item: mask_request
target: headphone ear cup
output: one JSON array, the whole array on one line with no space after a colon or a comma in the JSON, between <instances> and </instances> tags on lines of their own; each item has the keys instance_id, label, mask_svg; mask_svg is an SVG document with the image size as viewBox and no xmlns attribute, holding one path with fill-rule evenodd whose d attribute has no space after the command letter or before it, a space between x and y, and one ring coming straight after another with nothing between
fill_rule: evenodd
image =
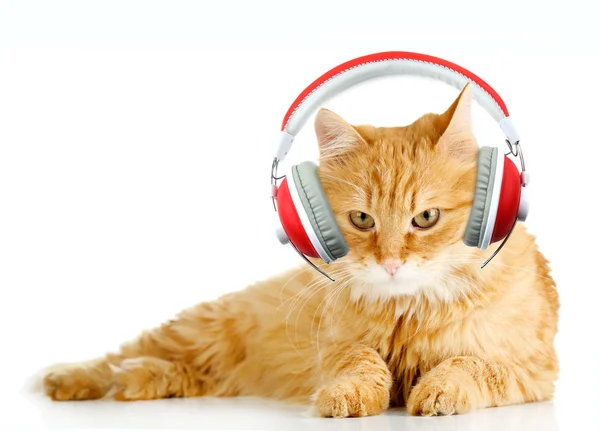
<instances>
[{"instance_id":1,"label":"headphone ear cup","mask_svg":"<svg viewBox=\"0 0 600 431\"><path fill-rule=\"evenodd\" d=\"M322 258L329 263L348 254L349 249L319 179L317 165L311 162L304 162L291 168L292 183L299 199L295 206L299 212L303 210L306 217L305 229L314 247ZM292 190L292 197L294 198L294 191Z\"/></svg>"},{"instance_id":2,"label":"headphone ear cup","mask_svg":"<svg viewBox=\"0 0 600 431\"><path fill-rule=\"evenodd\" d=\"M476 183L473 202L469 219L467 225L463 240L466 245L476 247L484 250L489 246L491 239L496 217L504 167L504 155L500 153L498 148L494 147L483 147L479 150L478 157Z\"/></svg>"},{"instance_id":3,"label":"headphone ear cup","mask_svg":"<svg viewBox=\"0 0 600 431\"><path fill-rule=\"evenodd\" d=\"M299 212L304 210L296 207L289 188L295 185L289 183L286 177L282 182L277 191L277 213L281 226L277 226L276 230L277 236L281 243L291 242L300 252L306 256L316 258L320 257L318 253L313 246L300 217Z\"/></svg>"},{"instance_id":4,"label":"headphone ear cup","mask_svg":"<svg viewBox=\"0 0 600 431\"><path fill-rule=\"evenodd\" d=\"M504 155L504 164L501 189L495 223L491 239L492 243L504 239L510 232L515 221L519 217L519 213L521 198L521 191L522 191L520 174L514 162Z\"/></svg>"}]
</instances>

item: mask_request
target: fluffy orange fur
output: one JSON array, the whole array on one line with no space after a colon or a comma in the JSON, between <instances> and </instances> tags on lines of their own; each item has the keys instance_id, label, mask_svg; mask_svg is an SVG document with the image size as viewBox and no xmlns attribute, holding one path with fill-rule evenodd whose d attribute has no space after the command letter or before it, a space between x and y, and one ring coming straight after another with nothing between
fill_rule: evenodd
<instances>
[{"instance_id":1,"label":"fluffy orange fur","mask_svg":"<svg viewBox=\"0 0 600 431\"><path fill-rule=\"evenodd\" d=\"M343 258L323 268L337 279L331 283L306 265L208 303L202 303L181 312L178 316L121 347L118 352L86 363L54 367L44 378L46 393L55 400L82 400L113 396L116 400L145 400L170 397L215 396L259 396L313 403L317 413L330 418L379 414L391 405L405 405L412 415L460 414L472 409L549 399L559 370L553 345L557 327L558 296L546 260L536 247L534 239L520 223L505 248L483 271L478 266L496 249L497 243L484 252L463 245L462 238L472 202L476 169L477 144L471 130L471 91L468 85L444 114L427 114L405 127L384 128L351 126L331 111L320 110L314 124L321 149L320 177L351 251ZM428 229L417 229L410 223L414 216L430 207L442 210L438 224ZM368 212L376 222L372 230L357 230L347 217L350 211ZM384 262L395 262L400 266L395 277L390 277L381 266Z\"/></svg>"}]
</instances>

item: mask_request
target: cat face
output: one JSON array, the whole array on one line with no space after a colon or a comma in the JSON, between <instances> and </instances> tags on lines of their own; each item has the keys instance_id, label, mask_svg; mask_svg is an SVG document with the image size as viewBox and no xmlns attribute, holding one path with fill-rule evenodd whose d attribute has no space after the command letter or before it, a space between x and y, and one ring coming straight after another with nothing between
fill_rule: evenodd
<instances>
[{"instance_id":1,"label":"cat face","mask_svg":"<svg viewBox=\"0 0 600 431\"><path fill-rule=\"evenodd\" d=\"M474 261L476 250L463 245L462 239L472 203L476 169L477 144L471 130L471 90L467 85L450 108L443 114L426 114L408 127L378 128L370 126L351 126L331 111L321 110L316 117L315 124L321 155L319 175L351 252L338 262L356 282L352 284L352 293L356 298L379 299L422 293L431 298L447 300L460 293L460 267L468 261Z\"/></svg>"}]
</instances>

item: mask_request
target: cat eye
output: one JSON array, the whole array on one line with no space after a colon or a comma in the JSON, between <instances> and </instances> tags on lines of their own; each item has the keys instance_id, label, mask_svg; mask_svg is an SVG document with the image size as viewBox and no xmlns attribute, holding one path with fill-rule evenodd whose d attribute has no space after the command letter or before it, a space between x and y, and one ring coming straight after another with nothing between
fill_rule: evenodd
<instances>
[{"instance_id":1,"label":"cat eye","mask_svg":"<svg viewBox=\"0 0 600 431\"><path fill-rule=\"evenodd\" d=\"M419 228L425 229L429 228L433 226L438 222L440 215L440 210L433 208L434 209L429 209L419 214L412 219L412 225Z\"/></svg>"},{"instance_id":2,"label":"cat eye","mask_svg":"<svg viewBox=\"0 0 600 431\"><path fill-rule=\"evenodd\" d=\"M374 219L370 215L363 212L357 211L352 211L349 215L350 220L355 227L361 230L365 230L370 229L374 227L375 223Z\"/></svg>"}]
</instances>

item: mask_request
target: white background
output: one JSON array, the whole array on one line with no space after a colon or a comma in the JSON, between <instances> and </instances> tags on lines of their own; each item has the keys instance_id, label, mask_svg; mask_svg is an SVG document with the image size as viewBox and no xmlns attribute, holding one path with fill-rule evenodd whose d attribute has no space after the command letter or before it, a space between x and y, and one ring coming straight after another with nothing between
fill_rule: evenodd
<instances>
[{"instance_id":1,"label":"white background","mask_svg":"<svg viewBox=\"0 0 600 431\"><path fill-rule=\"evenodd\" d=\"M593 2L497 2L345 2L173 1L104 1L0 2L0 371L0 424L28 427L55 426L292 429L314 426L336 429L410 429L441 428L481 429L493 425L515 429L598 429L596 413L599 402L598 344L600 285L597 278L598 206L598 33ZM273 234L268 178L273 137L289 104L304 87L326 70L353 57L384 50L417 51L445 58L478 73L502 95L521 130L535 200L527 223L552 265L561 298L560 331L556 341L562 368L555 402L490 410L449 418L407 418L402 411L363 420L334 421L302 418L302 409L249 400L175 400L129 404L104 403L54 404L18 393L27 376L44 366L96 357L197 302L208 300L301 263L292 250L279 246ZM427 111L443 112L458 92L442 83L413 78L393 78L370 83L343 94L326 105L353 123L403 126ZM502 145L502 135L478 105L474 112L476 134L483 145ZM290 158L293 163L317 157L314 134L309 125L299 136Z\"/></svg>"}]
</instances>

